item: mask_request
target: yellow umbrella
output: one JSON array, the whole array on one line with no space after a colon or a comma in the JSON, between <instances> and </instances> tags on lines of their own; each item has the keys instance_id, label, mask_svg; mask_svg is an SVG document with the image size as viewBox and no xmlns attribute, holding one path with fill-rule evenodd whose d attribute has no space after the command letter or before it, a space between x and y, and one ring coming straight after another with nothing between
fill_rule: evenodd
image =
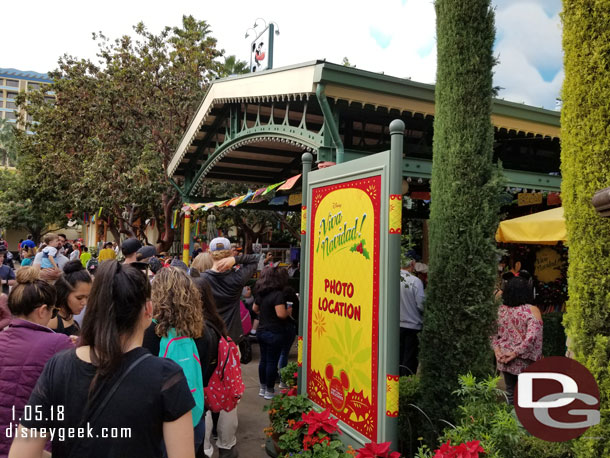
<instances>
[{"instance_id":1,"label":"yellow umbrella","mask_svg":"<svg viewBox=\"0 0 610 458\"><path fill-rule=\"evenodd\" d=\"M497 242L553 245L560 241L566 241L566 228L563 207L560 207L525 216L502 221L499 226L496 235Z\"/></svg>"}]
</instances>

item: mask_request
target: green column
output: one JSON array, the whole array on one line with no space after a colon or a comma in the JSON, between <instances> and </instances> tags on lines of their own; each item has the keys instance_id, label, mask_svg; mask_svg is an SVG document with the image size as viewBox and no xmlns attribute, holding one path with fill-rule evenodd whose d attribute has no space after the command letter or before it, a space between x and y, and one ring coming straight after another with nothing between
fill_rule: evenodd
<instances>
[{"instance_id":1,"label":"green column","mask_svg":"<svg viewBox=\"0 0 610 458\"><path fill-rule=\"evenodd\" d=\"M298 356L300 361L302 357L302 339L305 326L304 322L306 315L305 310L307 305L303 300L305 297L304 287L305 289L305 279L308 272L305 272L306 264L306 251L307 253L306 241L307 235L301 231L300 268L300 280L299 287L300 293L299 322L298 324L299 352ZM309 215L307 199L308 174L312 169L313 155L307 152L302 155L302 210L305 214L306 222ZM302 386L302 379L301 374L303 368L299 367L298 388L300 394L306 388ZM305 225L305 232L307 229ZM300 217L303 219L303 215Z\"/></svg>"},{"instance_id":2,"label":"green column","mask_svg":"<svg viewBox=\"0 0 610 458\"><path fill-rule=\"evenodd\" d=\"M386 329L387 349L386 369L387 375L399 375L399 339L400 307L400 264L401 234L399 230L397 233L388 233L388 271L387 276L388 289L387 312L386 322L388 325ZM389 188L390 196L400 196L402 191L402 168L403 143L405 123L398 119L391 122L390 127L391 143L389 181ZM398 427L398 418L389 418L386 424L386 438L392 438L392 448L397 449ZM402 211L402 200L390 200L390 205L398 205L400 209L396 211Z\"/></svg>"}]
</instances>

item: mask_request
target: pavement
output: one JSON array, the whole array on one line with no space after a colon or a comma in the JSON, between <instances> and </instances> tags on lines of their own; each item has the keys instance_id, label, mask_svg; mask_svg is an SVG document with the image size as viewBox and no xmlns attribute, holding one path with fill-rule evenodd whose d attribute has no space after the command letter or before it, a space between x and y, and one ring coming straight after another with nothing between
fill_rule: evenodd
<instances>
[{"instance_id":1,"label":"pavement","mask_svg":"<svg viewBox=\"0 0 610 458\"><path fill-rule=\"evenodd\" d=\"M238 406L238 418L239 423L237 433L237 449L240 458L267 458L268 456L265 451L265 443L266 437L263 432L263 428L269 426L269 422L267 413L263 411L263 407L270 402L265 400L258 395L259 388L258 369L258 364L260 356L259 345L253 342L252 347L253 358L251 362L242 366L242 378L246 389L243 397ZM296 361L297 357L296 344L296 340L291 351L289 361ZM218 452L216 447L212 458L218 458ZM276 391L279 389L276 384Z\"/></svg>"}]
</instances>

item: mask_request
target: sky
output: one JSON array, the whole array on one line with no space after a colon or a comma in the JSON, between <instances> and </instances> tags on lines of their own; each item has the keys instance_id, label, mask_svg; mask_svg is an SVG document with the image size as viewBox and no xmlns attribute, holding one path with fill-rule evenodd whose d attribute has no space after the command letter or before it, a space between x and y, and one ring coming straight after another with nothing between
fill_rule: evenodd
<instances>
[{"instance_id":1,"label":"sky","mask_svg":"<svg viewBox=\"0 0 610 458\"><path fill-rule=\"evenodd\" d=\"M425 83L435 83L436 66L435 14L432 0L310 0L299 2L292 0L222 0L218 1L202 0L120 0L62 0L55 2L29 0L25 9L21 1L4 2L2 8L5 43L0 50L0 67L45 73L57 67L57 60L63 54L94 59L97 48L91 33L100 31L110 38L133 34L132 26L141 21L155 34L165 26L180 25L182 16L189 15L208 22L220 48L242 60L249 61L249 47L252 37L244 38L246 32L258 22L257 31L262 30L264 21L276 23L281 34L275 37L274 68L320 59L341 64L344 57L359 68ZM500 63L494 68L494 85L501 87L498 98L554 110L563 80L560 10L562 0L492 0L496 13L496 37L494 52Z\"/></svg>"}]
</instances>

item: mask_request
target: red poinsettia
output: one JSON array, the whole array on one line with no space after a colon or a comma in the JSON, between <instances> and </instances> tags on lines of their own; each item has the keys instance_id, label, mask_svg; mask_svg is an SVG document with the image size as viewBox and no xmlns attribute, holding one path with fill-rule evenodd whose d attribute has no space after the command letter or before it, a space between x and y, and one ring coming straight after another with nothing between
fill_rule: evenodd
<instances>
[{"instance_id":1,"label":"red poinsettia","mask_svg":"<svg viewBox=\"0 0 610 458\"><path fill-rule=\"evenodd\" d=\"M372 442L373 443L368 443L363 447L357 450L358 454L357 453L356 458L400 458L400 453L396 452L389 452L391 442L379 443L379 444Z\"/></svg>"},{"instance_id":2,"label":"red poinsettia","mask_svg":"<svg viewBox=\"0 0 610 458\"><path fill-rule=\"evenodd\" d=\"M452 446L449 440L438 449L436 451L434 458L479 458L479 453L485 453L484 449L480 445L480 441L477 440L466 443L462 443L458 445Z\"/></svg>"},{"instance_id":3,"label":"red poinsettia","mask_svg":"<svg viewBox=\"0 0 610 458\"><path fill-rule=\"evenodd\" d=\"M297 422L292 428L296 430L304 426L308 427L306 435L310 436L314 434L318 431L324 432L330 434L337 432L341 433L337 425L339 419L330 419L330 410L327 409L319 413L314 410L308 413L302 413L302 421Z\"/></svg>"}]
</instances>

